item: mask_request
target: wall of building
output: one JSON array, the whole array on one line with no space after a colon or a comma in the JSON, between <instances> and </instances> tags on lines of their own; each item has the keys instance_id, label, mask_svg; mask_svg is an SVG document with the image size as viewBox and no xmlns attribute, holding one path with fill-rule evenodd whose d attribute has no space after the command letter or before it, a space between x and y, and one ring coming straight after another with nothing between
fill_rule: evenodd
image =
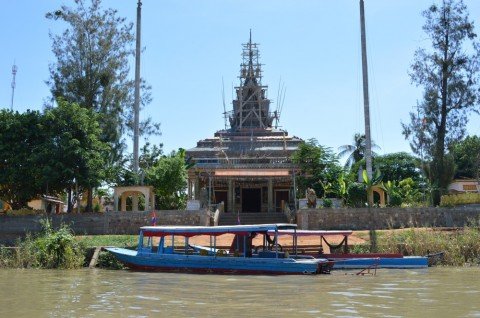
<instances>
[{"instance_id":1,"label":"wall of building","mask_svg":"<svg viewBox=\"0 0 480 318\"><path fill-rule=\"evenodd\" d=\"M146 211L139 212L114 212L102 213L70 214L48 215L51 220L54 227L59 227L62 223L71 226L75 234L80 235L126 234L138 235L139 227L147 225L151 225L151 213ZM41 221L46 215L7 216L0 216L0 244L13 244L17 238L23 237L28 233L38 233L41 229ZM188 211L168 210L168 211L156 211L157 225L207 225L210 220L205 210L195 211Z\"/></svg>"},{"instance_id":2,"label":"wall of building","mask_svg":"<svg viewBox=\"0 0 480 318\"><path fill-rule=\"evenodd\" d=\"M383 229L411 227L461 227L467 225L473 220L480 221L480 206L472 206L470 207L444 208L373 208L370 213L367 208L351 209L344 208L338 209L306 209L297 211L297 224L300 229L319 230L369 230L373 225L375 229Z\"/></svg>"}]
</instances>

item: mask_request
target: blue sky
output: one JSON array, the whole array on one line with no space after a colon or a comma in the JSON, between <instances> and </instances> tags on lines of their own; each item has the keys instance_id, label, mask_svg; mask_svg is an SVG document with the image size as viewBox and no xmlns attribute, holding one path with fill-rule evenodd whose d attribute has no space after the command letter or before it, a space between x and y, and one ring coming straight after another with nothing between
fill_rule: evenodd
<instances>
[{"instance_id":1,"label":"blue sky","mask_svg":"<svg viewBox=\"0 0 480 318\"><path fill-rule=\"evenodd\" d=\"M287 89L280 124L291 135L306 139L313 138L336 151L339 146L351 143L354 133L363 131L363 99L362 95L359 9L357 0L161 0L143 0L142 27L142 75L152 87L153 101L140 116L150 116L161 124L162 136L151 138L152 143L163 143L166 152L179 148L193 148L198 140L213 136L214 132L224 127L222 93L222 77L224 81L227 111L231 108L232 86L237 85L241 55L241 43L247 42L250 28L254 42L259 42L264 74L263 83L269 86L269 95L275 109L280 78ZM408 121L408 115L421 97L421 90L411 83L408 74L415 50L419 47L426 47L430 44L422 29L424 22L421 12L434 2L428 0L366 0L367 42L369 65L372 138L381 147L380 154L411 150L401 133L401 121ZM42 109L43 101L50 96L45 81L49 78L48 64L54 61L48 32L59 33L65 28L61 23L45 19L45 13L59 8L62 3L73 6L73 1L58 1L19 0L3 1L0 13L0 107L10 108L12 69L14 60L18 67L14 105L14 110ZM135 22L136 0L103 0L103 6L117 8L119 15ZM480 34L480 0L465 0L478 34ZM480 116L471 114L468 133L480 135Z\"/></svg>"}]
</instances>

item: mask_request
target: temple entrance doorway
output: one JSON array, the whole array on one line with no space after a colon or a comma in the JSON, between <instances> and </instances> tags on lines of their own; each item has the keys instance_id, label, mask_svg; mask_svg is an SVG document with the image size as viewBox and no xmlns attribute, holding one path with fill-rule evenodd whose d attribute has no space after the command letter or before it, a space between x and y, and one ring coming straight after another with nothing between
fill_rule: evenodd
<instances>
[{"instance_id":1,"label":"temple entrance doorway","mask_svg":"<svg viewBox=\"0 0 480 318\"><path fill-rule=\"evenodd\" d=\"M278 212L282 212L284 208L284 205L288 203L289 201L289 190L276 190L275 193L275 211Z\"/></svg>"},{"instance_id":2,"label":"temple entrance doorway","mask_svg":"<svg viewBox=\"0 0 480 318\"><path fill-rule=\"evenodd\" d=\"M242 190L242 212L261 212L261 188L245 188L243 189Z\"/></svg>"},{"instance_id":3,"label":"temple entrance doorway","mask_svg":"<svg viewBox=\"0 0 480 318\"><path fill-rule=\"evenodd\" d=\"M229 212L228 207L227 191L220 191L216 190L215 193L215 203L218 204L222 202L223 200L224 204L224 212Z\"/></svg>"}]
</instances>

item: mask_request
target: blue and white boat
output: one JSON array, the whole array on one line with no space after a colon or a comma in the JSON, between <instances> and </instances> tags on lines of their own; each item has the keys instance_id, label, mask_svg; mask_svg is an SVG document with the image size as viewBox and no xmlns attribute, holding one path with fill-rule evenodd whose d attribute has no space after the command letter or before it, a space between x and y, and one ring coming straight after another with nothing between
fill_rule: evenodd
<instances>
[{"instance_id":1,"label":"blue and white boat","mask_svg":"<svg viewBox=\"0 0 480 318\"><path fill-rule=\"evenodd\" d=\"M405 256L399 253L349 253L348 237L352 234L352 230L329 231L325 230L295 230L295 236L298 237L314 236L319 238L318 244L305 246L296 246L295 248L299 255L309 255L318 258L327 259L333 262L333 269L354 269L377 268L396 268L400 269L415 268L425 268L429 266L429 258L438 255L416 256ZM344 237L339 244L332 244L327 240L339 236ZM280 230L278 236L294 234L291 230ZM330 253L324 253L321 243L325 243L330 249ZM292 250L292 247L284 246L283 249ZM332 252L333 249L338 252Z\"/></svg>"},{"instance_id":2,"label":"blue and white boat","mask_svg":"<svg viewBox=\"0 0 480 318\"><path fill-rule=\"evenodd\" d=\"M326 259L284 252L278 244L269 244L270 237L268 233L274 236L274 241L278 242L277 237L280 230L290 230L293 238L292 242L296 245L296 224L263 224L255 225L218 226L213 227L191 226L145 226L140 228L138 247L136 251L122 248L110 247L106 249L129 268L139 270L170 272L237 274L314 274L329 273L332 263ZM234 238L228 250L218 248L216 243L217 237L226 234L233 234ZM205 247L188 243L190 238L203 235L209 237L210 245ZM263 245L254 247L251 240L258 235L263 235Z\"/></svg>"}]
</instances>

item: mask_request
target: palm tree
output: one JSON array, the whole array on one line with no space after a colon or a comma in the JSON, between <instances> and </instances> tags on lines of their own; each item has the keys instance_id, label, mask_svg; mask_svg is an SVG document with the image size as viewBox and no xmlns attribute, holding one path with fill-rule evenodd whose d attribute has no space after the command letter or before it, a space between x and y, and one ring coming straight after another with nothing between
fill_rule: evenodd
<instances>
[{"instance_id":1,"label":"palm tree","mask_svg":"<svg viewBox=\"0 0 480 318\"><path fill-rule=\"evenodd\" d=\"M345 168L349 168L355 163L363 159L365 155L366 143L366 139L365 134L355 133L353 140L353 144L345 145L338 147L339 153L339 157L344 157L348 155L347 160L345 164ZM379 145L378 147L372 140L372 149L380 149ZM372 156L378 155L372 151Z\"/></svg>"}]
</instances>

